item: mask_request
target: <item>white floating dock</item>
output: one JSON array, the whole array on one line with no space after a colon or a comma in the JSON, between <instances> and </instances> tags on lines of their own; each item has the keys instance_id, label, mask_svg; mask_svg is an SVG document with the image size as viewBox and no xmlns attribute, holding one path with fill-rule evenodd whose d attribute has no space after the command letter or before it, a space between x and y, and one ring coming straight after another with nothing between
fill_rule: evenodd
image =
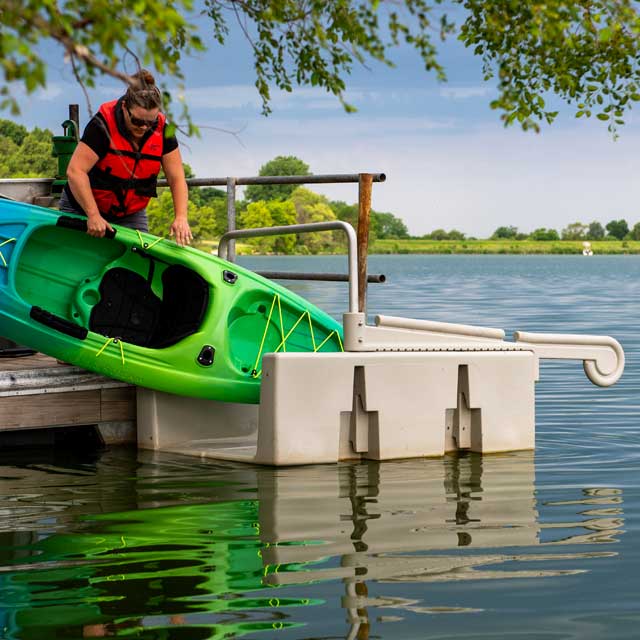
<instances>
[{"instance_id":1,"label":"white floating dock","mask_svg":"<svg viewBox=\"0 0 640 640\"><path fill-rule=\"evenodd\" d=\"M355 232L349 224L339 221L321 223L232 231L220 238L219 254L226 259L228 242L233 238L341 229L347 235L349 251L349 312L343 315L345 353L265 353L262 363L261 400L258 406L195 400L144 389L138 389L138 443L140 447L191 455L277 466L332 463L347 459L379 460L436 456L459 449L488 453L535 449L535 384L539 376L540 358L582 360L586 375L595 385L610 386L618 380L624 369L624 353L619 343L611 337L515 332L515 342L506 342L503 329L377 315L374 325L367 325L365 313L358 312L358 276Z\"/></svg>"},{"instance_id":2,"label":"white floating dock","mask_svg":"<svg viewBox=\"0 0 640 640\"><path fill-rule=\"evenodd\" d=\"M516 342L504 342L502 330L397 318L377 318L377 326L365 326L363 314L345 314L345 348L358 349L341 353L277 353L264 355L260 404L256 406L189 399L144 389L138 389L138 446L197 456L280 466L338 462L347 459L388 459L437 456L460 449L486 453L535 449L535 383L539 377L539 358L582 359L587 374L594 383L605 387L616 382L624 367L624 354L618 342L609 337L519 333Z\"/></svg>"}]
</instances>

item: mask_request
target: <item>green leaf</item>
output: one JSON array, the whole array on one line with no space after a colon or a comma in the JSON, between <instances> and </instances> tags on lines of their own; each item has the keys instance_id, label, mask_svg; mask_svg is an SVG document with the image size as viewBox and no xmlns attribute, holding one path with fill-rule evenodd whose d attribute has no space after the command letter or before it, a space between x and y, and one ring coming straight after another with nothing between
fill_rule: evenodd
<instances>
[{"instance_id":1,"label":"green leaf","mask_svg":"<svg viewBox=\"0 0 640 640\"><path fill-rule=\"evenodd\" d=\"M605 27L598 32L598 39L600 43L607 43L612 39L613 35L613 31L610 27Z\"/></svg>"}]
</instances>

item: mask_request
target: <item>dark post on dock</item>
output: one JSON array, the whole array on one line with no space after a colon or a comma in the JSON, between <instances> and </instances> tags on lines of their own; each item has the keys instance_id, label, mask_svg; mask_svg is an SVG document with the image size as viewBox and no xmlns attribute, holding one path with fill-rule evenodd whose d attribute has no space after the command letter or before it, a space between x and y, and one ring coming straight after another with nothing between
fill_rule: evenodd
<instances>
[{"instance_id":1,"label":"dark post on dock","mask_svg":"<svg viewBox=\"0 0 640 640\"><path fill-rule=\"evenodd\" d=\"M359 312L366 312L367 276L367 262L370 221L371 199L373 175L368 173L361 173L359 176L359 197L358 201L359 205L357 234L358 270L358 308Z\"/></svg>"}]
</instances>

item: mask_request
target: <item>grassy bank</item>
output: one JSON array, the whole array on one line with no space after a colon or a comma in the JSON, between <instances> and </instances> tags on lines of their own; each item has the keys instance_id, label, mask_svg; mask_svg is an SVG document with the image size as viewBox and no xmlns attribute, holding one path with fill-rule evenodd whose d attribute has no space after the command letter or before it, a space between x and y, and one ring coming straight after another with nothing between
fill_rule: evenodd
<instances>
[{"instance_id":1,"label":"grassy bank","mask_svg":"<svg viewBox=\"0 0 640 640\"><path fill-rule=\"evenodd\" d=\"M371 244L369 254L506 254L555 254L578 255L582 254L583 246L582 241L482 240L443 241L416 239L405 239L401 240L377 240ZM640 254L640 241L592 241L591 246L595 255L608 255ZM217 253L217 240L202 240L195 245L203 251ZM236 243L237 255L251 255L256 250L250 244ZM344 249L340 249L337 253L344 253Z\"/></svg>"},{"instance_id":2,"label":"grassy bank","mask_svg":"<svg viewBox=\"0 0 640 640\"><path fill-rule=\"evenodd\" d=\"M370 253L383 254L571 254L578 255L582 253L583 247L582 241L482 240L441 241L418 239L401 240L376 240L370 248ZM640 254L640 241L592 241L591 246L595 255L604 254Z\"/></svg>"}]
</instances>

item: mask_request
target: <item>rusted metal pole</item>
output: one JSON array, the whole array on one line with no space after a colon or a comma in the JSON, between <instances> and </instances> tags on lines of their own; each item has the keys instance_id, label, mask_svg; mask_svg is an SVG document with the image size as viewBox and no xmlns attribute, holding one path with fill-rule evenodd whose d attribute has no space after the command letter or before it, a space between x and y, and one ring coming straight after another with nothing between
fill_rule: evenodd
<instances>
[{"instance_id":1,"label":"rusted metal pole","mask_svg":"<svg viewBox=\"0 0 640 640\"><path fill-rule=\"evenodd\" d=\"M366 313L367 277L367 262L370 221L371 198L373 175L366 173L361 173L359 176L359 206L357 236L358 286L358 306L359 312Z\"/></svg>"},{"instance_id":2,"label":"rusted metal pole","mask_svg":"<svg viewBox=\"0 0 640 640\"><path fill-rule=\"evenodd\" d=\"M76 123L76 134L79 138L80 134L79 121L79 104L69 104L69 119Z\"/></svg>"},{"instance_id":3,"label":"rusted metal pole","mask_svg":"<svg viewBox=\"0 0 640 640\"><path fill-rule=\"evenodd\" d=\"M227 177L226 181L227 191L227 231L236 231L236 210L235 206L236 194L236 179L232 177ZM235 262L236 257L235 242L236 241L232 240L229 242L228 255L227 260L231 262Z\"/></svg>"}]
</instances>

